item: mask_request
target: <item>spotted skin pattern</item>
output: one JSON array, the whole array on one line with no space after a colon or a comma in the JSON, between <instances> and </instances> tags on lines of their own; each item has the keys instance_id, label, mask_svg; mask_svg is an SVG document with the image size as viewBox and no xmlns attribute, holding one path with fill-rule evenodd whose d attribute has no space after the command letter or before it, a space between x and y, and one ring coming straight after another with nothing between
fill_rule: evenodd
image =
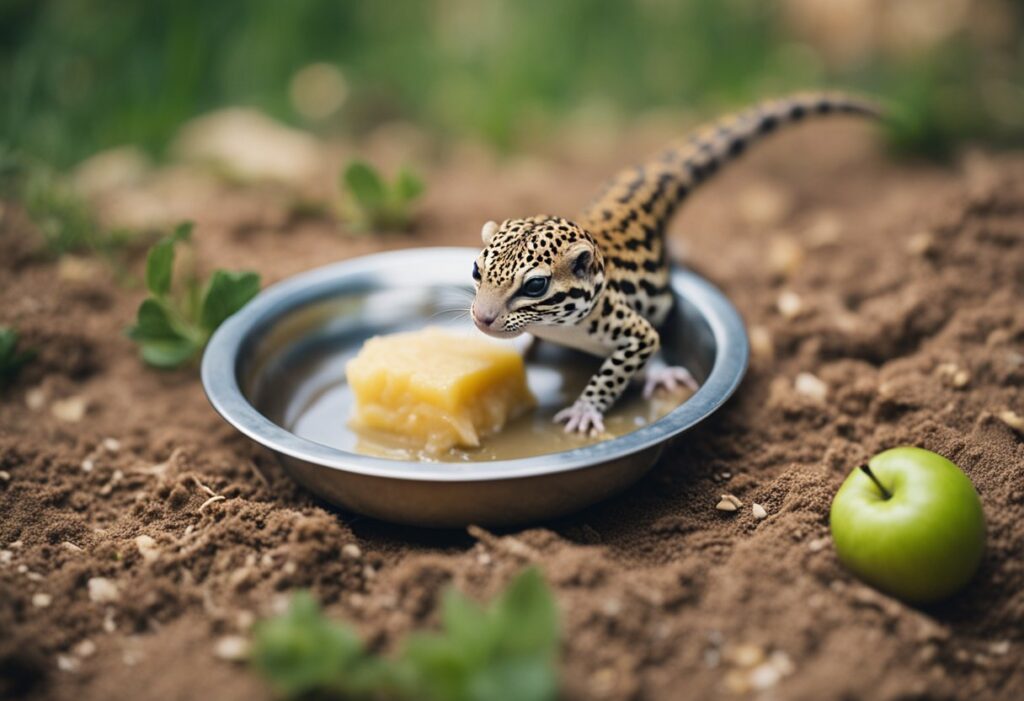
<instances>
[{"instance_id":1,"label":"spotted skin pattern","mask_svg":"<svg viewBox=\"0 0 1024 701\"><path fill-rule=\"evenodd\" d=\"M813 93L764 102L713 123L672 144L645 163L621 171L575 221L549 215L485 223L481 234L485 245L472 271L477 288L471 313L479 329L496 337L511 337L523 332L605 358L602 364L573 405L555 416L556 421L567 421L567 430L588 433L603 432L603 416L661 345L657 329L665 322L673 305L664 232L668 222L691 191L753 143L782 127L817 115L848 114L877 117L880 110L870 102L838 94Z\"/></svg>"}]
</instances>

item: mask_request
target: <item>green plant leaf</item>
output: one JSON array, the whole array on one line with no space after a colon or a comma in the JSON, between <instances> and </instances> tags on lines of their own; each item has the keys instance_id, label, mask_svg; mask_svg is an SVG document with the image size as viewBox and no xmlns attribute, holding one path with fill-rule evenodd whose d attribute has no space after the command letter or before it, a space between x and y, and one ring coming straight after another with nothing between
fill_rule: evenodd
<instances>
[{"instance_id":1,"label":"green plant leaf","mask_svg":"<svg viewBox=\"0 0 1024 701\"><path fill-rule=\"evenodd\" d=\"M12 383L25 364L32 360L36 354L34 350L19 352L17 348L19 341L19 334L14 329L7 327L0 327L0 390L4 389Z\"/></svg>"},{"instance_id":2,"label":"green plant leaf","mask_svg":"<svg viewBox=\"0 0 1024 701\"><path fill-rule=\"evenodd\" d=\"M141 342L141 356L146 363L157 368L166 369L176 368L190 361L196 354L201 347L189 338L179 337L174 339L156 340L149 340Z\"/></svg>"},{"instance_id":3,"label":"green plant leaf","mask_svg":"<svg viewBox=\"0 0 1024 701\"><path fill-rule=\"evenodd\" d=\"M347 190L359 206L369 213L385 205L387 198L387 190L383 181L375 169L367 163L360 161L353 161L347 166L343 177L345 186Z\"/></svg>"},{"instance_id":4,"label":"green plant leaf","mask_svg":"<svg viewBox=\"0 0 1024 701\"><path fill-rule=\"evenodd\" d=\"M185 241L190 238L192 227L192 222L183 222L176 227L173 233L153 245L149 252L147 259L145 278L147 288L153 294L161 297L168 294L171 286L175 251L175 245L180 241Z\"/></svg>"},{"instance_id":5,"label":"green plant leaf","mask_svg":"<svg viewBox=\"0 0 1024 701\"><path fill-rule=\"evenodd\" d=\"M419 197L425 191L425 183L411 171L403 167L398 173L394 187L394 192L397 200L404 204L410 203Z\"/></svg>"},{"instance_id":6,"label":"green plant leaf","mask_svg":"<svg viewBox=\"0 0 1024 701\"><path fill-rule=\"evenodd\" d=\"M277 692L289 697L303 696L319 691L341 692L347 698L366 695L371 689L388 686L387 673L381 663L368 655L357 635L348 627L333 623L324 617L317 602L306 591L294 595L287 614L257 624L254 630L252 663L268 677Z\"/></svg>"},{"instance_id":7,"label":"green plant leaf","mask_svg":"<svg viewBox=\"0 0 1024 701\"><path fill-rule=\"evenodd\" d=\"M260 288L260 276L253 272L232 272L217 269L211 278L202 299L199 323L206 332L211 333L225 320L240 309L258 293Z\"/></svg>"},{"instance_id":8,"label":"green plant leaf","mask_svg":"<svg viewBox=\"0 0 1024 701\"><path fill-rule=\"evenodd\" d=\"M130 338L141 341L148 340L167 340L181 337L174 327L164 306L152 298L148 298L141 303L137 313L136 325L127 331Z\"/></svg>"},{"instance_id":9,"label":"green plant leaf","mask_svg":"<svg viewBox=\"0 0 1024 701\"><path fill-rule=\"evenodd\" d=\"M557 611L550 593L539 571L535 567L526 570L513 581L494 606L495 613L499 618L501 650L515 653L553 652L557 645L558 635Z\"/></svg>"}]
</instances>

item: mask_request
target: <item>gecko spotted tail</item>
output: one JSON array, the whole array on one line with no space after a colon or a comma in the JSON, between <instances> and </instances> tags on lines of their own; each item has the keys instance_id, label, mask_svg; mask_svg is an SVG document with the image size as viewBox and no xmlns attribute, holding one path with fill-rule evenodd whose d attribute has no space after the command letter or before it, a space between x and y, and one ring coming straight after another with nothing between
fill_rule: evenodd
<instances>
[{"instance_id":1,"label":"gecko spotted tail","mask_svg":"<svg viewBox=\"0 0 1024 701\"><path fill-rule=\"evenodd\" d=\"M505 338L525 331L539 338L599 356L605 360L573 405L556 415L556 421L567 421L567 431L600 432L604 413L617 401L631 379L639 375L660 347L658 328L664 324L673 305L664 229L682 201L703 182L759 140L787 125L826 115L882 116L881 108L870 101L838 94L812 92L765 102L715 122L674 143L644 163L622 170L577 220L543 215L484 224L481 234L485 245L473 268L476 294L472 308L473 320L484 333ZM648 377L647 390L694 381L684 368L660 368Z\"/></svg>"}]
</instances>

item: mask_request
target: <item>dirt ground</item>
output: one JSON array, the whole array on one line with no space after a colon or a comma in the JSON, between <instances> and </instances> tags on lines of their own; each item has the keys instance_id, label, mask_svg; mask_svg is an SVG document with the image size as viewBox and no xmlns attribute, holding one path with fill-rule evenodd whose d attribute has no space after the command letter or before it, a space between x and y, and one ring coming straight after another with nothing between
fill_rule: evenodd
<instances>
[{"instance_id":1,"label":"dirt ground","mask_svg":"<svg viewBox=\"0 0 1024 701\"><path fill-rule=\"evenodd\" d=\"M435 532L391 526L324 507L291 483L272 459L231 430L208 405L194 369L162 373L143 367L124 332L143 293L119 283L102 264L36 262L28 254L34 233L17 204L5 203L0 226L0 324L13 324L39 353L0 405L0 697L40 699L260 699L269 692L244 665L224 659L255 619L274 611L294 588L310 588L334 616L353 622L373 647L388 651L407 630L435 622L438 593L451 584L476 596L490 596L530 561L544 570L562 610L566 699L693 699L744 697L772 699L1024 699L1024 443L1011 411L1024 416L1024 156L970 154L949 167L897 164L884 156L866 125L836 122L798 128L759 148L695 195L670 230L677 258L713 280L734 300L750 326L752 367L737 395L717 416L667 452L653 472L628 492L570 518L478 540L463 532ZM427 172L430 187L418 232L401 237L352 237L330 219L299 215L278 187L246 186L180 173L155 187L170 214L194 219L203 264L259 270L268 283L317 265L389 247L476 243L481 221L542 212L572 214L606 175L657 145L665 130L638 127L635 134L587 143L570 140L540 156L500 162L472 150L455 153ZM910 443L938 451L961 465L980 492L989 526L988 554L973 584L950 602L922 611L860 585L837 561L826 524L831 497L850 469L881 448ZM715 509L723 491L745 502L735 514ZM123 206L136 195L113 193L103 206ZM752 502L765 506L767 519L754 519Z\"/></svg>"}]
</instances>

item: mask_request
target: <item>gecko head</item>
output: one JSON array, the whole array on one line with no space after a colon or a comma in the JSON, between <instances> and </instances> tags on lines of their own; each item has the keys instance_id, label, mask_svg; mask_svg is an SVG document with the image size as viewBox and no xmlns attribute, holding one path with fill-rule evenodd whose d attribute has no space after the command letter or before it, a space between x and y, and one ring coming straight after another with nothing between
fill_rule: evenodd
<instances>
[{"instance_id":1,"label":"gecko head","mask_svg":"<svg viewBox=\"0 0 1024 701\"><path fill-rule=\"evenodd\" d=\"M471 312L474 322L481 331L495 337L511 337L537 326L570 325L578 323L590 313L604 286L604 265L601 253L593 237L577 224L559 217L538 216L530 218L506 220L500 224L489 220L482 228L483 249L474 264L473 275L476 290Z\"/></svg>"}]
</instances>

